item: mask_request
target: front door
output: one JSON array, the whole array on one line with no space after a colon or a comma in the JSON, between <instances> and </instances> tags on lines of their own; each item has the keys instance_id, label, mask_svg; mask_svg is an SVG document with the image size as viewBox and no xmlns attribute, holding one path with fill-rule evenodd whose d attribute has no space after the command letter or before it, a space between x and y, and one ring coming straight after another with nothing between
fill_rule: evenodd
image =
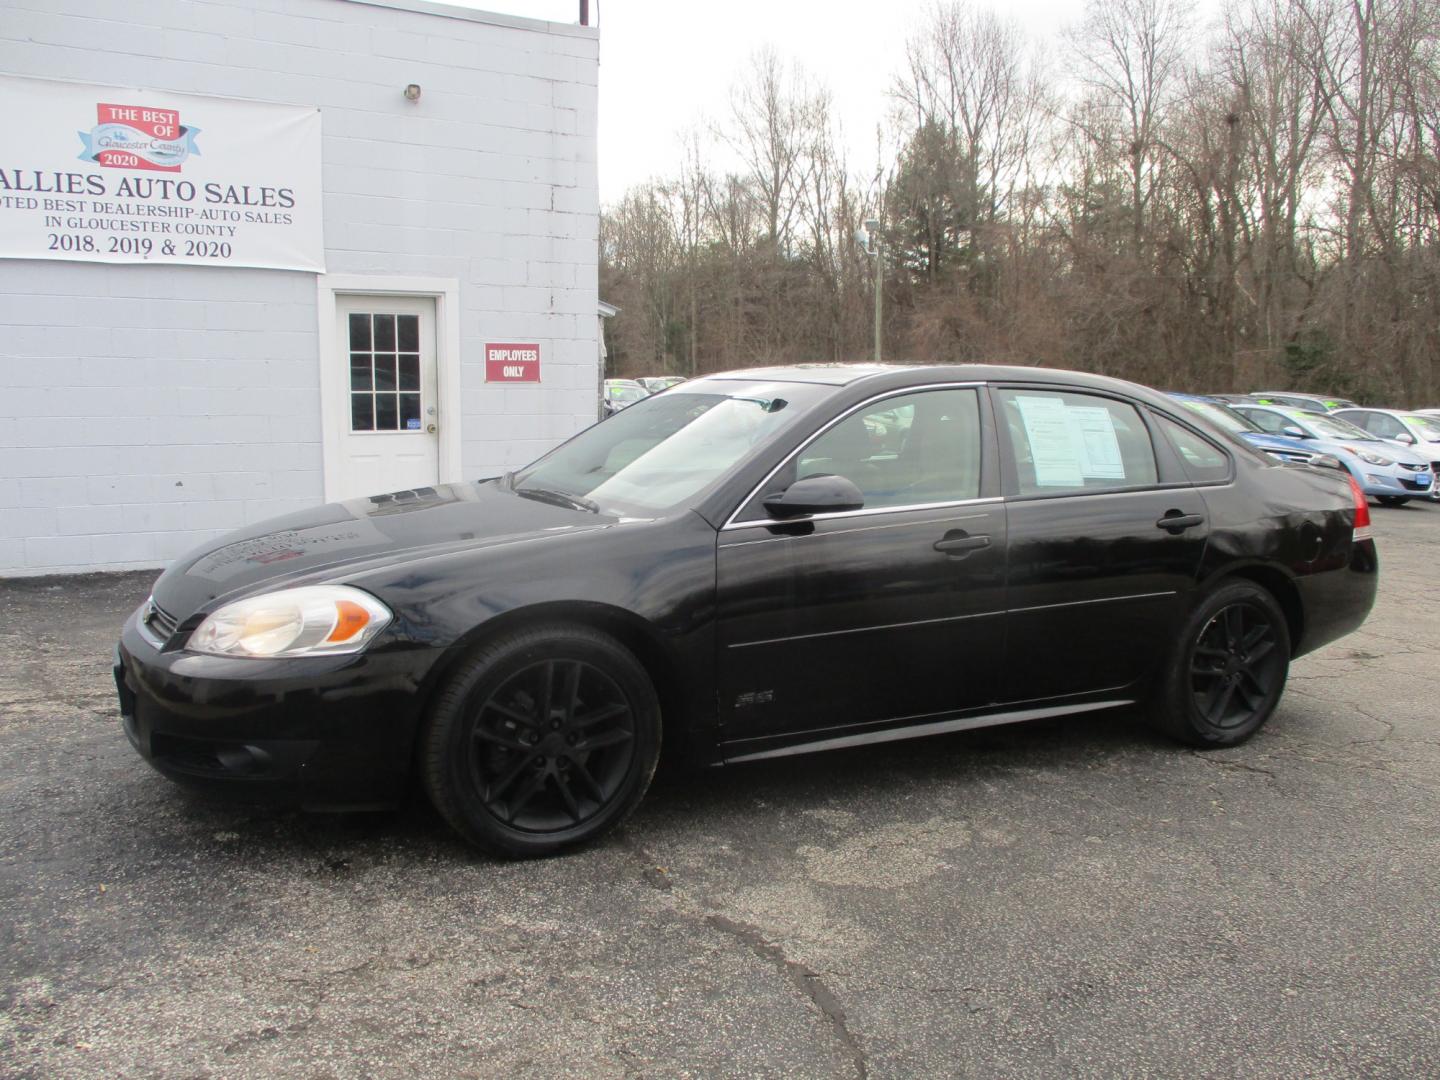
<instances>
[{"instance_id":1,"label":"front door","mask_svg":"<svg viewBox=\"0 0 1440 1080\"><path fill-rule=\"evenodd\" d=\"M737 756L848 727L932 722L994 701L1004 649L1005 512L982 461L988 425L982 424L977 388L956 386L886 397L853 412L797 453L721 534L718 553L721 738ZM860 488L866 503L861 511L774 522L760 504L766 494L816 473L846 476Z\"/></svg>"},{"instance_id":2,"label":"front door","mask_svg":"<svg viewBox=\"0 0 1440 1080\"><path fill-rule=\"evenodd\" d=\"M435 304L432 298L343 295L336 298L340 369L327 374L346 388L341 447L340 490L327 493L335 500L431 486L438 482L438 413L436 359Z\"/></svg>"}]
</instances>

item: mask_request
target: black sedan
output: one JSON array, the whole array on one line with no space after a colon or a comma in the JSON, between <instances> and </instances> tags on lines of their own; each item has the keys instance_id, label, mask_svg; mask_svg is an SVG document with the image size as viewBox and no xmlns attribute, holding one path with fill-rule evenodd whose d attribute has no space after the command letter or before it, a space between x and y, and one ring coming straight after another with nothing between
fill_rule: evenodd
<instances>
[{"instance_id":1,"label":"black sedan","mask_svg":"<svg viewBox=\"0 0 1440 1080\"><path fill-rule=\"evenodd\" d=\"M815 366L742 371L693 380L589 428L531 466L503 477L326 505L235 533L176 562L123 629L115 665L125 732L156 769L178 781L327 808L394 805L417 783L463 837L501 855L540 855L593 837L618 824L640 801L662 753L706 766L1145 703L1159 729L1197 747L1230 747L1256 732L1278 705L1290 660L1359 627L1376 596L1377 560L1364 498L1337 472L1277 462L1151 390L1102 377L1029 368Z\"/></svg>"}]
</instances>

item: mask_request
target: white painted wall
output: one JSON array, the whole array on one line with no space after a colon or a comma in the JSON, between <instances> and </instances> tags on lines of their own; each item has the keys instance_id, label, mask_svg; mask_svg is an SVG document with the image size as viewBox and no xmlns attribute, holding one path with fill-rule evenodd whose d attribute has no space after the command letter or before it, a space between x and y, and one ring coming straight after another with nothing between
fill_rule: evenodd
<instances>
[{"instance_id":1,"label":"white painted wall","mask_svg":"<svg viewBox=\"0 0 1440 1080\"><path fill-rule=\"evenodd\" d=\"M492 15L409 0L0 0L0 73L321 106L327 266L334 273L457 279L459 283L463 476L480 478L524 463L595 419L598 201L596 171L598 40L594 30ZM255 269L108 265L0 259L0 575L155 567L226 530L323 500L315 274ZM539 341L543 383L500 387L483 382L485 341ZM423 87L417 105L401 94L408 82Z\"/></svg>"}]
</instances>

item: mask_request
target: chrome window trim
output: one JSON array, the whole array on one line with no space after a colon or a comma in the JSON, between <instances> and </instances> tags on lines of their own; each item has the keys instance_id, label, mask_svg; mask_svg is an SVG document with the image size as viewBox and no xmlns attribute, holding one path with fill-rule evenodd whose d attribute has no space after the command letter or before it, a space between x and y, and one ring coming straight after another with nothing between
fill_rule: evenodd
<instances>
[{"instance_id":1,"label":"chrome window trim","mask_svg":"<svg viewBox=\"0 0 1440 1080\"><path fill-rule=\"evenodd\" d=\"M737 523L736 517L776 475L816 440L860 410L880 401L907 394L946 389L975 389L977 393L977 405L981 411L980 431L984 431L983 402L979 401L978 391L988 384L982 379L962 382L925 384L900 388L878 394L859 403L815 431L772 469L738 504L721 527L722 532L735 527L794 524L798 522L824 520L841 517L987 502L999 502L1001 498L982 498L894 507L863 508L855 511L833 512L783 520L759 519ZM873 376L865 376L855 382L890 372L878 372Z\"/></svg>"},{"instance_id":2,"label":"chrome window trim","mask_svg":"<svg viewBox=\"0 0 1440 1080\"><path fill-rule=\"evenodd\" d=\"M860 518L885 514L923 510L940 509L1000 503L1005 501L1003 496L945 502L914 504L889 507L862 508L858 510L829 512L787 519L758 519L741 522L730 522L720 528L722 532L754 527L792 526L803 523L837 519ZM741 505L746 505L754 495L753 491Z\"/></svg>"}]
</instances>

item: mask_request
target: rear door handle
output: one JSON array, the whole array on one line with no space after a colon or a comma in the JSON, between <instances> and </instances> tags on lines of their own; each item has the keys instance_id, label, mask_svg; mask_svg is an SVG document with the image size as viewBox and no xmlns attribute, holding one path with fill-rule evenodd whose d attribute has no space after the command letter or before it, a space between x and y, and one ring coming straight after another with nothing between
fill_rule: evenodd
<instances>
[{"instance_id":1,"label":"rear door handle","mask_svg":"<svg viewBox=\"0 0 1440 1080\"><path fill-rule=\"evenodd\" d=\"M1155 522L1156 527L1177 534L1181 531L1203 524L1204 519L1202 515L1194 514L1184 514L1178 511L1171 511Z\"/></svg>"},{"instance_id":2,"label":"rear door handle","mask_svg":"<svg viewBox=\"0 0 1440 1080\"><path fill-rule=\"evenodd\" d=\"M958 530L947 533L944 538L934 543L934 549L952 556L962 557L980 549L987 548L990 544L990 537L986 535L968 535L962 530Z\"/></svg>"}]
</instances>

